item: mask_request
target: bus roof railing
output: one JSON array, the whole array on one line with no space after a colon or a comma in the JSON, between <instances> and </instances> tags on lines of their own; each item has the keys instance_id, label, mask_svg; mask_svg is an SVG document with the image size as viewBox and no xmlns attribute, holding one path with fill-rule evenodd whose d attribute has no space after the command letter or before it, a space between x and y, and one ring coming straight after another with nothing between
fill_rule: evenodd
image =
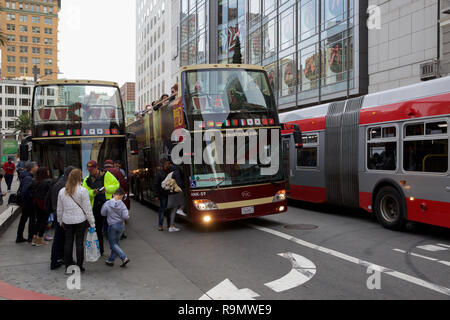
<instances>
[{"instance_id":1,"label":"bus roof railing","mask_svg":"<svg viewBox=\"0 0 450 320\"><path fill-rule=\"evenodd\" d=\"M118 87L118 83L114 82L107 81L91 80L45 80L43 81L39 81L34 84L37 86L60 85L68 84L69 85L92 85L107 86L111 86Z\"/></svg>"}]
</instances>

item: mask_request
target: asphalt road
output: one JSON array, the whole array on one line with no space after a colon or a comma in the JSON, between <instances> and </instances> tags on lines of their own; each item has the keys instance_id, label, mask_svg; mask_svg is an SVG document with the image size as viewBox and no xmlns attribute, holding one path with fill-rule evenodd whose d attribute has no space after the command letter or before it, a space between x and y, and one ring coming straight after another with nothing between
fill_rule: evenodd
<instances>
[{"instance_id":1,"label":"asphalt road","mask_svg":"<svg viewBox=\"0 0 450 320\"><path fill-rule=\"evenodd\" d=\"M420 225L409 231L395 232L383 229L369 213L333 207L291 203L286 214L217 225L207 228L199 228L181 220L177 223L182 229L180 233L157 232L157 214L152 208L133 202L131 214L132 218L127 228L128 237L121 245L132 261L125 270L117 266L111 269L104 265L103 260L93 264L86 264L87 272L82 277L82 290L67 290L64 270L50 271L48 265L50 248L33 248L27 245L17 245L13 243L17 221L0 240L0 280L13 286L45 294L71 299L165 299L234 298L274 300L279 299L297 300L328 299L450 299L450 230ZM309 225L317 227L311 230L289 229L300 225Z\"/></svg>"}]
</instances>

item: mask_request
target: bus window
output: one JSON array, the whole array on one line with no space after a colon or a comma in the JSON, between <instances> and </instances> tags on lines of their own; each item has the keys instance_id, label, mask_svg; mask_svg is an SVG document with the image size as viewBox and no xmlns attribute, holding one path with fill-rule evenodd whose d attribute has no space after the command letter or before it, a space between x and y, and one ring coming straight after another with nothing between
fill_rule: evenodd
<instances>
[{"instance_id":1,"label":"bus window","mask_svg":"<svg viewBox=\"0 0 450 320\"><path fill-rule=\"evenodd\" d=\"M447 132L448 125L446 121L442 121L438 122L426 123L426 135L447 134L448 130Z\"/></svg>"},{"instance_id":2,"label":"bus window","mask_svg":"<svg viewBox=\"0 0 450 320\"><path fill-rule=\"evenodd\" d=\"M396 170L397 156L397 142L383 142L381 143L372 143L368 144L368 159L367 164L369 170L377 170L394 171Z\"/></svg>"},{"instance_id":3,"label":"bus window","mask_svg":"<svg viewBox=\"0 0 450 320\"><path fill-rule=\"evenodd\" d=\"M379 139L382 138L382 133L381 128L377 127L378 128L369 128L368 133L369 140Z\"/></svg>"},{"instance_id":4,"label":"bus window","mask_svg":"<svg viewBox=\"0 0 450 320\"><path fill-rule=\"evenodd\" d=\"M407 124L405 133L406 137L415 136L423 136L424 134L424 123L417 123L419 124L414 124L408 125Z\"/></svg>"},{"instance_id":5,"label":"bus window","mask_svg":"<svg viewBox=\"0 0 450 320\"><path fill-rule=\"evenodd\" d=\"M448 139L442 139L438 140L404 141L404 170L410 172L446 173L448 170Z\"/></svg>"},{"instance_id":6,"label":"bus window","mask_svg":"<svg viewBox=\"0 0 450 320\"><path fill-rule=\"evenodd\" d=\"M297 167L314 168L318 168L318 143L319 137L318 139L318 134L303 134L303 142L304 148L297 150Z\"/></svg>"},{"instance_id":7,"label":"bus window","mask_svg":"<svg viewBox=\"0 0 450 320\"><path fill-rule=\"evenodd\" d=\"M383 138L396 138L396 127L385 127L387 128L383 128Z\"/></svg>"}]
</instances>

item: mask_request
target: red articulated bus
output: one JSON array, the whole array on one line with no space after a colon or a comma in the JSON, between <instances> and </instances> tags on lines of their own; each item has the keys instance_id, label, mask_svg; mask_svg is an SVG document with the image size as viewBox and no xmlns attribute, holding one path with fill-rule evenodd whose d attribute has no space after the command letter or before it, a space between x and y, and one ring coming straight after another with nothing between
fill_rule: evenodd
<instances>
[{"instance_id":1,"label":"red articulated bus","mask_svg":"<svg viewBox=\"0 0 450 320\"><path fill-rule=\"evenodd\" d=\"M363 209L375 213L381 225L387 228L397 230L402 228L407 220L450 228L450 201L449 138L448 126L450 121L450 77L427 82L338 102L331 103L280 114L280 120L285 126L283 143L286 150L293 143L289 136L292 125L298 125L303 133L303 148L297 150L291 147L289 152L290 198L315 203L326 203Z\"/></svg>"}]
</instances>

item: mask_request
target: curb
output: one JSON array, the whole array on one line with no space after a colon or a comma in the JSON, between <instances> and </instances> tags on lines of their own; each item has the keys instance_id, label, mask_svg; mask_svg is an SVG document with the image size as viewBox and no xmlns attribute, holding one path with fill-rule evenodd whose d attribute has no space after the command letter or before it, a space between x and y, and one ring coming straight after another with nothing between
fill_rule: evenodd
<instances>
[{"instance_id":1,"label":"curb","mask_svg":"<svg viewBox=\"0 0 450 320\"><path fill-rule=\"evenodd\" d=\"M15 220L20 214L22 209L18 206L9 206L4 212L0 214L0 238L3 234L8 228Z\"/></svg>"}]
</instances>

